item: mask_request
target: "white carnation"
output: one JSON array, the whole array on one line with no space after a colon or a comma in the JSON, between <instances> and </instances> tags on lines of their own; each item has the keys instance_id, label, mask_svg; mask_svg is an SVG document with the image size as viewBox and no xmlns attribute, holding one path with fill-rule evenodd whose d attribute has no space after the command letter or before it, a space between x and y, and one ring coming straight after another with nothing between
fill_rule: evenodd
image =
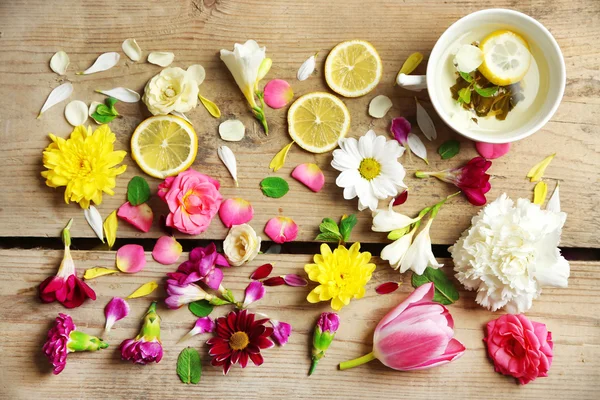
<instances>
[{"instance_id":1,"label":"white carnation","mask_svg":"<svg viewBox=\"0 0 600 400\"><path fill-rule=\"evenodd\" d=\"M472 220L472 225L450 249L455 267L456 277L467 289L477 291L477 303L493 311L503 308L509 313L523 313L532 306L532 301L540 295L542 286L567 287L570 272L569 263L560 253L558 246L562 228L567 217L566 213L541 210L539 206L526 199L518 199L516 205L504 194L479 212Z\"/></svg>"}]
</instances>

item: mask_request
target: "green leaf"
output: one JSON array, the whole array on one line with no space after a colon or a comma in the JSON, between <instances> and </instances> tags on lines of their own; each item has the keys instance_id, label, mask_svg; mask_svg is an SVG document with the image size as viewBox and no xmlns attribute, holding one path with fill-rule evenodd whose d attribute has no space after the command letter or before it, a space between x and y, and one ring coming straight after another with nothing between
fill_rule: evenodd
<instances>
[{"instance_id":1,"label":"green leaf","mask_svg":"<svg viewBox=\"0 0 600 400\"><path fill-rule=\"evenodd\" d=\"M448 305L453 303L459 299L459 293L454 285L441 269L434 269L430 267L427 267L422 275L414 274L413 272L411 282L413 287L416 288L426 283L433 282L435 287L435 293L432 301L434 301L444 305Z\"/></svg>"},{"instance_id":2,"label":"green leaf","mask_svg":"<svg viewBox=\"0 0 600 400\"><path fill-rule=\"evenodd\" d=\"M470 83L473 82L473 78L469 73L461 72L463 71L458 71L461 77L466 81Z\"/></svg>"},{"instance_id":3,"label":"green leaf","mask_svg":"<svg viewBox=\"0 0 600 400\"><path fill-rule=\"evenodd\" d=\"M345 218L342 219L340 223L340 231L345 242L349 240L351 232L357 223L357 218L353 213Z\"/></svg>"},{"instance_id":4,"label":"green leaf","mask_svg":"<svg viewBox=\"0 0 600 400\"><path fill-rule=\"evenodd\" d=\"M196 316L201 318L210 315L214 308L214 307L209 301L205 300L199 300L188 304L188 309Z\"/></svg>"},{"instance_id":5,"label":"green leaf","mask_svg":"<svg viewBox=\"0 0 600 400\"><path fill-rule=\"evenodd\" d=\"M110 108L103 104L99 104L96 109L95 113L93 114L96 114L104 116L115 116L113 112L110 109Z\"/></svg>"},{"instance_id":6,"label":"green leaf","mask_svg":"<svg viewBox=\"0 0 600 400\"><path fill-rule=\"evenodd\" d=\"M439 147L438 152L443 160L449 159L455 156L459 153L460 149L460 144L461 143L456 140L449 140L445 142Z\"/></svg>"},{"instance_id":7,"label":"green leaf","mask_svg":"<svg viewBox=\"0 0 600 400\"><path fill-rule=\"evenodd\" d=\"M469 104L471 101L471 90L470 86L468 87L466 87L459 90L458 93L460 101L464 102L465 104Z\"/></svg>"},{"instance_id":8,"label":"green leaf","mask_svg":"<svg viewBox=\"0 0 600 400\"><path fill-rule=\"evenodd\" d=\"M99 123L104 124L106 124L112 121L116 118L116 116L108 115L101 115L96 112L95 111L92 115L92 118Z\"/></svg>"},{"instance_id":9,"label":"green leaf","mask_svg":"<svg viewBox=\"0 0 600 400\"><path fill-rule=\"evenodd\" d=\"M183 383L190 384L197 384L200 382L202 369L200 356L197 350L190 347L187 347L181 351L178 357L177 364L177 373Z\"/></svg>"},{"instance_id":10,"label":"green leaf","mask_svg":"<svg viewBox=\"0 0 600 400\"><path fill-rule=\"evenodd\" d=\"M339 234L334 233L330 232L325 232L327 233L321 233L314 239L316 240L328 242L339 242L343 239L341 235Z\"/></svg>"},{"instance_id":11,"label":"green leaf","mask_svg":"<svg viewBox=\"0 0 600 400\"><path fill-rule=\"evenodd\" d=\"M329 233L327 232L338 234L336 235L341 235L339 228L337 224L333 219L329 218L324 218L319 226L319 228L320 232L325 233Z\"/></svg>"},{"instance_id":12,"label":"green leaf","mask_svg":"<svg viewBox=\"0 0 600 400\"><path fill-rule=\"evenodd\" d=\"M287 182L283 179L279 177L269 177L262 180L260 184L263 194L268 197L275 198L280 198L284 196L289 190L289 186Z\"/></svg>"},{"instance_id":13,"label":"green leaf","mask_svg":"<svg viewBox=\"0 0 600 400\"><path fill-rule=\"evenodd\" d=\"M499 90L498 86L496 86L485 88L481 88L476 85L475 84L474 89L480 96L485 97L490 97L494 95Z\"/></svg>"},{"instance_id":14,"label":"green leaf","mask_svg":"<svg viewBox=\"0 0 600 400\"><path fill-rule=\"evenodd\" d=\"M150 197L150 189L148 184L146 180L139 176L134 176L128 184L127 193L127 199L131 205L136 206L146 202Z\"/></svg>"},{"instance_id":15,"label":"green leaf","mask_svg":"<svg viewBox=\"0 0 600 400\"><path fill-rule=\"evenodd\" d=\"M106 106L117 115L118 115L115 108L114 107L118 100L112 97L108 97L105 101Z\"/></svg>"}]
</instances>

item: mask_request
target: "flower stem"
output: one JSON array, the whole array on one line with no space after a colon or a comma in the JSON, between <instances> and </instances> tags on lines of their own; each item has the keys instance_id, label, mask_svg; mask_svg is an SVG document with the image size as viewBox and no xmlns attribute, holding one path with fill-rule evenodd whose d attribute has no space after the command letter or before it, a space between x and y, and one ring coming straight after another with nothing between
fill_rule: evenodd
<instances>
[{"instance_id":1,"label":"flower stem","mask_svg":"<svg viewBox=\"0 0 600 400\"><path fill-rule=\"evenodd\" d=\"M373 353L374 352L371 352L359 358L340 363L339 366L340 370L344 370L348 369L353 368L371 361L375 359L376 358Z\"/></svg>"},{"instance_id":2,"label":"flower stem","mask_svg":"<svg viewBox=\"0 0 600 400\"><path fill-rule=\"evenodd\" d=\"M313 357L312 361L308 374L310 377L314 372L315 370L319 361L320 360Z\"/></svg>"}]
</instances>

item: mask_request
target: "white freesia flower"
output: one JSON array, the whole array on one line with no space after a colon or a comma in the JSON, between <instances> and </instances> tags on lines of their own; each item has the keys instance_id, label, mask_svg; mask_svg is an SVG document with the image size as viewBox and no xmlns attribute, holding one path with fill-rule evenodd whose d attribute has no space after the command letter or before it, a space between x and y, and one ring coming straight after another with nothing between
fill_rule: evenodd
<instances>
[{"instance_id":1,"label":"white freesia flower","mask_svg":"<svg viewBox=\"0 0 600 400\"><path fill-rule=\"evenodd\" d=\"M250 225L246 224L232 226L223 244L224 253L231 265L238 266L251 261L257 256L260 250L261 238Z\"/></svg>"},{"instance_id":2,"label":"white freesia flower","mask_svg":"<svg viewBox=\"0 0 600 400\"><path fill-rule=\"evenodd\" d=\"M405 228L420 220L422 218L411 218L403 214L393 211L393 204L394 200L391 200L387 210L378 209L373 214L372 231L377 232L392 232L392 231Z\"/></svg>"},{"instance_id":3,"label":"white freesia flower","mask_svg":"<svg viewBox=\"0 0 600 400\"><path fill-rule=\"evenodd\" d=\"M188 71L178 67L164 68L160 73L154 76L145 86L143 100L150 112L154 115L165 115L175 111L181 113L185 113L196 107L198 99L199 88L198 87L201 82L196 81L197 75L196 68L189 67Z\"/></svg>"},{"instance_id":4,"label":"white freesia flower","mask_svg":"<svg viewBox=\"0 0 600 400\"><path fill-rule=\"evenodd\" d=\"M343 138L339 140L339 149L334 150L333 155L332 167L341 172L336 180L336 184L344 189L343 196L347 200L359 197L358 209L363 210L367 208L376 211L379 201L398 194L400 189L407 188L403 182L405 171L398 159L404 152L404 148L400 146L396 140L388 140L383 136L378 136L371 130L357 140L353 138Z\"/></svg>"},{"instance_id":5,"label":"white freesia flower","mask_svg":"<svg viewBox=\"0 0 600 400\"><path fill-rule=\"evenodd\" d=\"M381 253L381 259L388 261L391 267L397 270L401 265L403 259L411 245L414 234L417 229L412 229L412 230L384 248Z\"/></svg>"},{"instance_id":6,"label":"white freesia flower","mask_svg":"<svg viewBox=\"0 0 600 400\"><path fill-rule=\"evenodd\" d=\"M410 269L411 270L418 275L422 275L427 267L437 269L444 266L438 263L433 253L431 240L429 232L433 219L430 218L424 228L420 231L402 259L400 266L400 273L404 273Z\"/></svg>"},{"instance_id":7,"label":"white freesia flower","mask_svg":"<svg viewBox=\"0 0 600 400\"><path fill-rule=\"evenodd\" d=\"M472 225L449 250L454 261L456 277L468 290L477 290L476 302L493 311L503 308L509 313L523 313L532 306L532 301L541 294L542 286L567 287L570 270L569 263L560 253L558 246L562 228L567 217L567 213L544 210L527 199L518 199L516 205L504 194L489 204L472 219Z\"/></svg>"}]
</instances>

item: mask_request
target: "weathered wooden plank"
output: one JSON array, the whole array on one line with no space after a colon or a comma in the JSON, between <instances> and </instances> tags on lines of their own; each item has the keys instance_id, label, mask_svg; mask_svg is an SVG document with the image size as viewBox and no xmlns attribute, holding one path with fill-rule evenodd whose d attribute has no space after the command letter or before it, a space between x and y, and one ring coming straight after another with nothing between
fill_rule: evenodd
<instances>
[{"instance_id":1,"label":"weathered wooden plank","mask_svg":"<svg viewBox=\"0 0 600 400\"><path fill-rule=\"evenodd\" d=\"M370 352L374 326L387 311L405 298L411 290L409 274L402 276L403 285L397 292L384 296L376 295L374 289L379 283L400 278L396 272L380 262L364 298L354 301L340 312L342 324L334 342L312 377L306 376L310 361L310 345L313 324L320 312L328 309L327 305L311 305L304 299L310 288L272 287L252 309L292 324L294 333L286 347L264 351L265 361L262 367L234 368L226 378L219 369L211 367L204 342L209 336L196 337L183 345L175 343L192 326L195 319L187 309L167 310L161 300L159 307L165 356L159 364L138 367L120 360L119 343L137 333L141 316L151 300L160 300L165 296L162 288L150 297L130 300L132 315L116 324L107 340L111 346L102 352L70 354L66 370L54 377L41 350L46 331L57 313L67 311L59 304L40 304L35 288L45 277L54 273L62 255L60 251L34 250L0 250L0 356L2 363L0 374L0 398L27 399L42 395L46 398L176 398L195 396L217 398L397 398L399 393L416 399L447 398L480 399L483 393L494 393L493 398L562 398L595 399L600 388L598 372L600 365L600 337L599 300L600 262L573 262L569 288L545 290L528 314L530 318L547 324L555 339L555 356L549 376L525 386L518 386L514 380L495 373L487 358L482 340L484 324L501 314L489 312L474 303L474 294L462 291L460 300L449 307L455 321L456 336L468 349L462 358L447 366L419 372L402 373L387 369L376 361L362 367L343 372L337 371L337 363ZM102 334L104 321L103 308L113 296L126 296L143 283L152 280L162 283L166 272L175 268L154 263L148 253L149 263L143 271L134 275L111 275L88 281L98 295L97 299L69 312L78 326L91 334ZM241 297L249 275L257 265L267 262L275 263L275 274L300 273L311 256L301 255L262 255L249 266L232 268L225 271L224 285ZM187 386L180 382L175 372L177 354L187 345L200 349L204 370L201 385ZM73 255L79 271L95 266L111 267L114 263L115 252L78 252ZM446 273L451 274L451 260L442 260L447 264ZM217 309L215 316L222 315L227 310Z\"/></svg>"},{"instance_id":2,"label":"weathered wooden plank","mask_svg":"<svg viewBox=\"0 0 600 400\"><path fill-rule=\"evenodd\" d=\"M267 110L272 135L264 136L248 112L241 95L217 55L218 49L231 47L234 42L254 38L266 46L275 63L269 76L289 79L298 95L327 88L320 74L302 83L295 80L296 69L306 57L320 50L318 68L321 72L327 51L339 41L357 37L372 41L384 61L384 79L375 92L361 99L345 99L353 119L351 134L357 136L371 127L385 135L392 116L414 116L413 94L392 86L395 74L407 55L417 50L427 54L444 28L463 15L486 6L516 8L539 19L554 33L565 55L569 78L565 98L553 120L534 136L514 145L510 154L494 163L491 172L495 175L490 200L506 191L511 197L531 197L533 185L523 178L529 168L548 154L559 152L547 172L549 180L561 180L563 207L569 214L561 244L576 247L600 247L596 232L600 226L595 190L600 170L600 143L596 132L600 123L599 81L600 49L593 39L600 35L600 11L598 2L590 0L470 2L405 1L381 0L364 3L356 0L300 3L284 1L185 1L157 2L108 0L100 10L94 3L46 2L40 0L4 2L0 6L0 88L0 140L3 146L0 161L4 189L0 193L0 236L55 236L69 217L76 217L75 237L93 237L76 205L65 206L61 190L46 188L41 177L41 154L50 132L66 137L70 129L62 115L65 104L54 107L40 120L34 119L46 96L62 80L47 68L51 54L62 48L72 57L68 78L76 85L73 97L88 102L102 99L93 89L125 86L141 91L145 82L161 69L145 63L132 63L123 56L119 66L109 71L88 76L74 76L73 71L86 69L101 51L119 51L123 39L136 36L144 51L167 50L176 52L175 66L203 63L208 76L200 91L220 105L224 118L240 117L249 129L244 141L230 145L238 157L241 187L237 190L216 155L218 122L200 107L189 114L200 137L199 155L194 167L221 180L225 197L240 196L252 201L256 211L255 228L261 231L269 217L281 214L292 217L301 225L300 241L313 240L320 219L356 211L356 202L342 201L341 190L334 185L336 174L329 165L332 155L315 155L293 148L286 166L276 174L289 179L292 191L280 200L265 199L257 187L261 179L272 174L267 168L269 159L288 141L284 110ZM447 244L454 242L477 210L462 198L453 200L440 215L432 233L434 243ZM434 143L427 143L432 165L428 167L417 158L403 160L410 176L416 169L441 169L457 166L476 155L471 143L462 139L463 151L455 159L443 163L435 153L438 146L447 138L456 136L434 115L441 137ZM405 211L412 214L453 191L446 183L405 179L412 190ZM327 184L322 192L315 195L289 177L292 168L300 162L316 162L324 169ZM117 106L125 117L111 124L118 137L118 148L129 150L128 140L135 126L149 114L141 104ZM127 182L134 175L142 173L127 156L128 171L117 180L116 197L106 197L99 209L105 216L124 201ZM367 104L375 94L387 94L395 103L387 118L374 121L366 114ZM370 213L362 212L354 238L366 242L381 242L385 236L369 232ZM201 238L222 239L226 230L217 220ZM120 237L141 237L140 233L122 223ZM156 198L151 203L158 217L166 208ZM156 226L146 237L160 235ZM154 189L159 181L150 180Z\"/></svg>"}]
</instances>

